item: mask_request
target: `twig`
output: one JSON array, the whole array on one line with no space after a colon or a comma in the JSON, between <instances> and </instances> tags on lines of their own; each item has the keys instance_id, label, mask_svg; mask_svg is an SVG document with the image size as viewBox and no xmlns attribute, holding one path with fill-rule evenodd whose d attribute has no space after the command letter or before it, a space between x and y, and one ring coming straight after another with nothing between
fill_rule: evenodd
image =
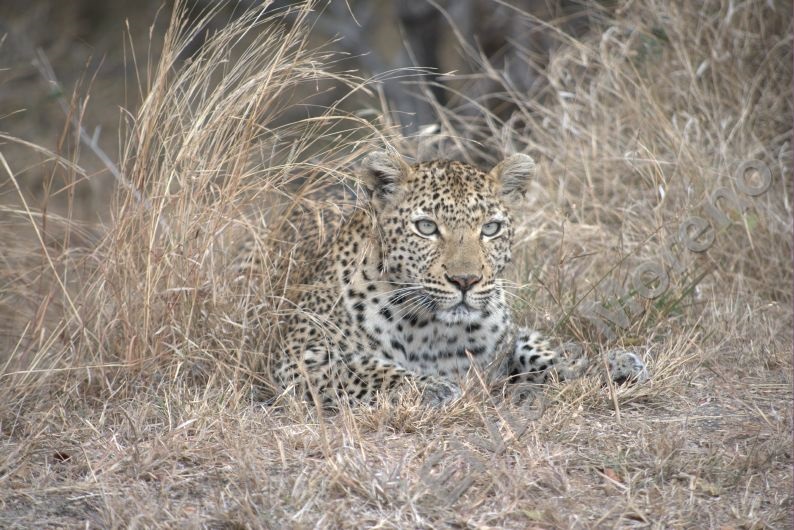
<instances>
[{"instance_id":1,"label":"twig","mask_svg":"<svg viewBox=\"0 0 794 530\"><path fill-rule=\"evenodd\" d=\"M15 174L10 167L2 153L0 153L0 166L4 169L15 188L26 212L30 220L31 226L33 227L42 250L53 273L54 277L58 283L75 317L80 325L84 326L79 312L59 274L50 254L47 247L44 237L38 227L38 224L34 221L33 214L27 202L16 178Z\"/></svg>"},{"instance_id":2,"label":"twig","mask_svg":"<svg viewBox=\"0 0 794 530\"><path fill-rule=\"evenodd\" d=\"M154 209L151 203L135 185L126 178L107 154L100 146L98 142L100 127L96 128L94 135L90 135L82 125L77 113L71 113L65 98L62 86L59 82L50 63L42 49L36 48L33 64L39 72L42 77L49 85L63 112L70 120L78 134L80 141L93 152L121 186L131 192L136 202L140 204L147 210L153 211ZM170 228L162 215L158 215L157 220L158 225L164 232L170 232Z\"/></svg>"}]
</instances>

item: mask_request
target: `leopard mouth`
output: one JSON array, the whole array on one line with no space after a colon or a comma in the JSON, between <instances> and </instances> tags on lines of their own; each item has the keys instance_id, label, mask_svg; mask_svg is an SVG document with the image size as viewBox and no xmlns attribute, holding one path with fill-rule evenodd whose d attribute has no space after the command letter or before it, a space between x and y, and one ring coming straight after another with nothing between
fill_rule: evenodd
<instances>
[{"instance_id":1,"label":"leopard mouth","mask_svg":"<svg viewBox=\"0 0 794 530\"><path fill-rule=\"evenodd\" d=\"M449 293L441 291L437 289L432 290L428 289L425 292L427 304L424 306L432 312L440 315L451 316L454 318L464 318L473 316L482 311L481 302L477 297L473 297L470 293Z\"/></svg>"},{"instance_id":2,"label":"leopard mouth","mask_svg":"<svg viewBox=\"0 0 794 530\"><path fill-rule=\"evenodd\" d=\"M450 299L445 300L442 304L446 312L464 312L462 311L471 312L477 311L480 309L477 297L468 293L456 293L457 296L453 295Z\"/></svg>"},{"instance_id":3,"label":"leopard mouth","mask_svg":"<svg viewBox=\"0 0 794 530\"><path fill-rule=\"evenodd\" d=\"M462 300L453 303L449 305L434 298L432 302L427 306L432 309L432 312L444 314L459 317L463 317L468 316L479 310L478 309L466 301Z\"/></svg>"}]
</instances>

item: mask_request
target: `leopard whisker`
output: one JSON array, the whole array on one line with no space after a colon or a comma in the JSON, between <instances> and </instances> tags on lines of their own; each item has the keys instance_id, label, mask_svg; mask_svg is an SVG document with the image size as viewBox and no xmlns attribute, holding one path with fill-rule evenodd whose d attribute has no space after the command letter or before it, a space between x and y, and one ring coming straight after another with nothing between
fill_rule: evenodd
<instances>
[{"instance_id":1,"label":"leopard whisker","mask_svg":"<svg viewBox=\"0 0 794 530\"><path fill-rule=\"evenodd\" d=\"M427 301L426 296L417 296L423 293L412 293L415 295L413 300L410 300L410 304L404 305L394 314L396 318L401 318L406 315L411 313L414 310L418 308L423 307L429 310L430 308L426 303Z\"/></svg>"}]
</instances>

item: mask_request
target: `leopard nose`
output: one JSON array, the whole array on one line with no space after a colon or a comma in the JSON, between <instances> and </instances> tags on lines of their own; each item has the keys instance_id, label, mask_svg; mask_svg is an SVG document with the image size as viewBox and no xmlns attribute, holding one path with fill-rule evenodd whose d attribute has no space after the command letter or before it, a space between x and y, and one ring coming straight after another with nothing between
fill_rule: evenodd
<instances>
[{"instance_id":1,"label":"leopard nose","mask_svg":"<svg viewBox=\"0 0 794 530\"><path fill-rule=\"evenodd\" d=\"M455 275L453 276L445 275L446 279L451 283L455 285L463 292L465 292L473 286L482 280L482 276L480 276L469 274L464 275Z\"/></svg>"}]
</instances>

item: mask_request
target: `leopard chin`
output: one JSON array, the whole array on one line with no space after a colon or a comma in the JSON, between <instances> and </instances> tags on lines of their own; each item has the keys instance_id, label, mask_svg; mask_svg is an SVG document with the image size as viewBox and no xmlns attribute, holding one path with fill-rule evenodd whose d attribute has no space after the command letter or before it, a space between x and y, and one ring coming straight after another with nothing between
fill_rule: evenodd
<instances>
[{"instance_id":1,"label":"leopard chin","mask_svg":"<svg viewBox=\"0 0 794 530\"><path fill-rule=\"evenodd\" d=\"M436 313L436 317L443 322L450 324L457 324L473 322L482 318L482 312L481 310L470 305L467 302L461 301L449 308L440 311Z\"/></svg>"}]
</instances>

